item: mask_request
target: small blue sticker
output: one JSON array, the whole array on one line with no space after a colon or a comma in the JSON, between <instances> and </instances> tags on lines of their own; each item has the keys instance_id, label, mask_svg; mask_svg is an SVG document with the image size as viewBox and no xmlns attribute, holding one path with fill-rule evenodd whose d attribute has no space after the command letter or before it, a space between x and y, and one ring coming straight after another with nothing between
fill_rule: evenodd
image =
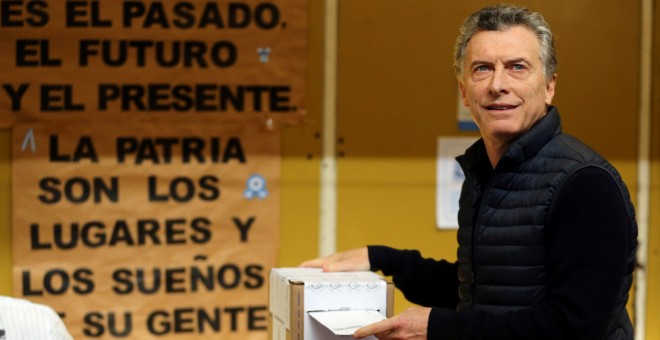
<instances>
[{"instance_id":1,"label":"small blue sticker","mask_svg":"<svg viewBox=\"0 0 660 340\"><path fill-rule=\"evenodd\" d=\"M259 59L261 63L265 63L264 64L269 62L269 58L271 50L269 47L259 47L258 49L257 47L257 52L259 55Z\"/></svg>"},{"instance_id":2,"label":"small blue sticker","mask_svg":"<svg viewBox=\"0 0 660 340\"><path fill-rule=\"evenodd\" d=\"M247 188L244 192L244 197L248 199L253 199L251 198L257 197L263 200L269 195L266 189L266 181L264 177L258 174L254 174L249 177L246 184Z\"/></svg>"}]
</instances>

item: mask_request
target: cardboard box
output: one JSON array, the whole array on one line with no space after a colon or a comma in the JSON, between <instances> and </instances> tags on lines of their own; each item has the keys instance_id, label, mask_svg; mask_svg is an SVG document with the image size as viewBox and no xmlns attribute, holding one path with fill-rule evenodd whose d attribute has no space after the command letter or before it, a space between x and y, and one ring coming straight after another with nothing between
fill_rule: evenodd
<instances>
[{"instance_id":1,"label":"cardboard box","mask_svg":"<svg viewBox=\"0 0 660 340\"><path fill-rule=\"evenodd\" d=\"M273 268L270 274L270 301L271 331L273 340L328 340L347 339L338 334L340 330L350 334L357 328L373 322L372 316L383 318L393 316L393 284L387 281L381 276L372 272L341 272L325 273L317 268ZM343 320L350 320L351 325L341 324Z\"/></svg>"}]
</instances>

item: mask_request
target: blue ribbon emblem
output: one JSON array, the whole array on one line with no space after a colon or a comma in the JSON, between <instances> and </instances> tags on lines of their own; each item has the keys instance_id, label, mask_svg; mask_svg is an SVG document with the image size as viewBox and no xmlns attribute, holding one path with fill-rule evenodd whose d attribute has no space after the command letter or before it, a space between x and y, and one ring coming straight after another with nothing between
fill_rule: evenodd
<instances>
[{"instance_id":1,"label":"blue ribbon emblem","mask_svg":"<svg viewBox=\"0 0 660 340\"><path fill-rule=\"evenodd\" d=\"M266 189L266 181L264 177L258 174L254 174L249 177L246 183L246 189L244 192L244 197L248 199L253 199L251 198L257 197L263 200L268 196L268 192Z\"/></svg>"}]
</instances>

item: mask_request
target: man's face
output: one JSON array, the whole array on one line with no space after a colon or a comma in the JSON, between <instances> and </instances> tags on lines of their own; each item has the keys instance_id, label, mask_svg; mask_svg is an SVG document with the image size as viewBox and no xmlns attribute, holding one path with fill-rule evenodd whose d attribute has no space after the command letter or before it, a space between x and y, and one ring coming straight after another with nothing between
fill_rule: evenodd
<instances>
[{"instance_id":1,"label":"man's face","mask_svg":"<svg viewBox=\"0 0 660 340\"><path fill-rule=\"evenodd\" d=\"M544 66L540 59L540 44L534 33L526 27L517 26L504 31L480 31L473 35L466 48L463 69L463 75L460 85L464 105L469 109L479 128L484 139L507 143L529 129L533 124L543 116L554 95L556 76L547 81L544 72Z\"/></svg>"}]
</instances>

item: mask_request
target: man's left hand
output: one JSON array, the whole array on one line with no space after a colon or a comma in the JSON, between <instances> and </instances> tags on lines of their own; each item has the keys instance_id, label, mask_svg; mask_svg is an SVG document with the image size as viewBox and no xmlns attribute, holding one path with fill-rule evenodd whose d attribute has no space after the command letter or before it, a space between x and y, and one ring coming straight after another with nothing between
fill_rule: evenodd
<instances>
[{"instance_id":1,"label":"man's left hand","mask_svg":"<svg viewBox=\"0 0 660 340\"><path fill-rule=\"evenodd\" d=\"M361 328L356 331L353 336L358 339L372 335L376 336L379 340L387 339L398 340L427 340L427 334L428 321L431 308L412 307L393 317Z\"/></svg>"}]
</instances>

